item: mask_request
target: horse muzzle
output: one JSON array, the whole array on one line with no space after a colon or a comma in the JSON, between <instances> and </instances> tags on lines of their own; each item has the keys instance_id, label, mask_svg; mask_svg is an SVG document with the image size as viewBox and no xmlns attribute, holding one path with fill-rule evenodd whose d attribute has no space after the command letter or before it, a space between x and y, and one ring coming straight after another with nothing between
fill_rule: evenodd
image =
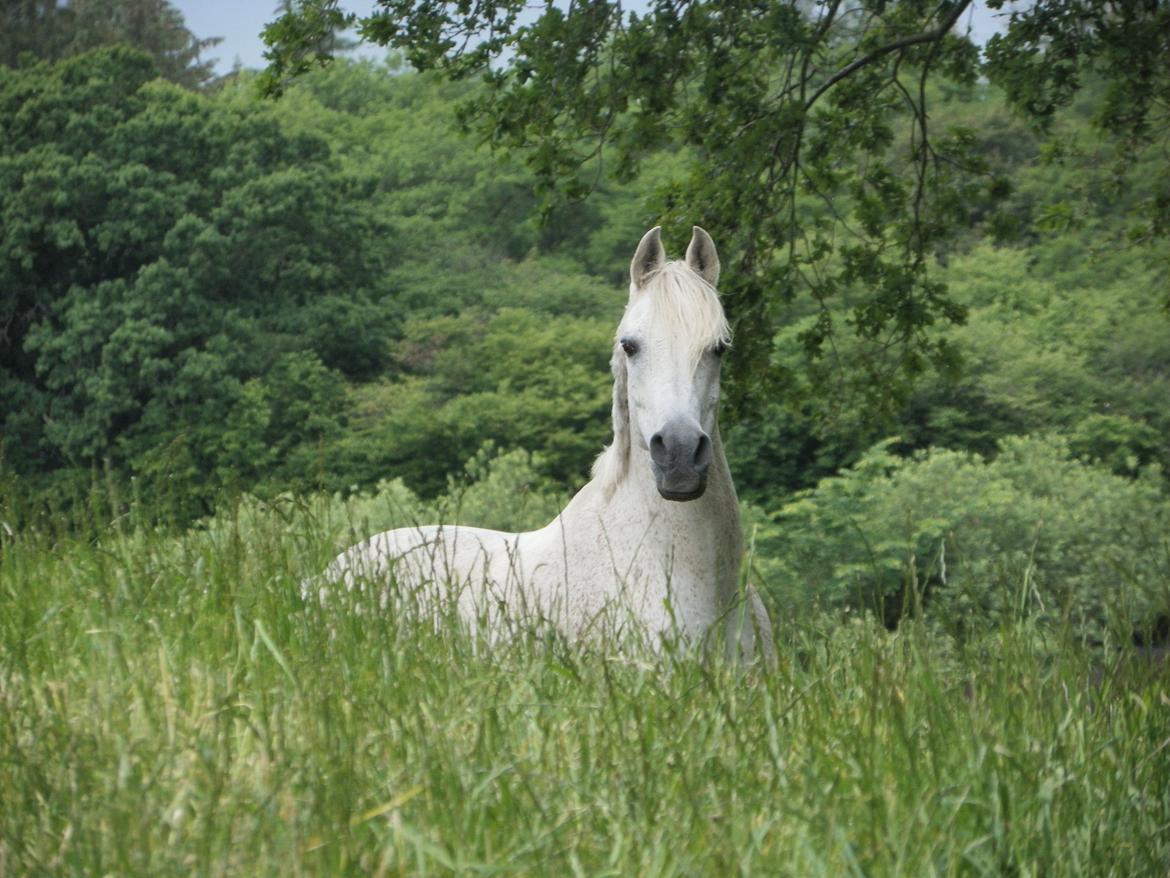
<instances>
[{"instance_id":1,"label":"horse muzzle","mask_svg":"<svg viewBox=\"0 0 1170 878\"><path fill-rule=\"evenodd\" d=\"M711 439L696 423L683 420L672 420L650 439L649 444L651 467L655 477L657 490L664 499L672 501L688 501L702 497L706 487L707 474L712 457Z\"/></svg>"}]
</instances>

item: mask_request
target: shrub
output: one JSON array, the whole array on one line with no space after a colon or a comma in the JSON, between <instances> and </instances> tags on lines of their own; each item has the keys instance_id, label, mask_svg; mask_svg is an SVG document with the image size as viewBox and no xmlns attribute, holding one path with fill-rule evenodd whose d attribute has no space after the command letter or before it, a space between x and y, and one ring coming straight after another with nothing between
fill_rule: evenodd
<instances>
[{"instance_id":1,"label":"shrub","mask_svg":"<svg viewBox=\"0 0 1170 878\"><path fill-rule=\"evenodd\" d=\"M931 449L907 460L892 455L889 440L874 447L852 468L802 493L756 530L756 569L777 601L791 609L876 610L892 625L903 615L920 613L960 635L1025 616L1053 624L1068 624L1077 635L1095 640L1151 623L1170 606L1170 503L1162 491L1159 470L1151 466L1131 480L1075 458L1065 441L1047 435L1003 439L994 460L943 449Z\"/></svg>"}]
</instances>

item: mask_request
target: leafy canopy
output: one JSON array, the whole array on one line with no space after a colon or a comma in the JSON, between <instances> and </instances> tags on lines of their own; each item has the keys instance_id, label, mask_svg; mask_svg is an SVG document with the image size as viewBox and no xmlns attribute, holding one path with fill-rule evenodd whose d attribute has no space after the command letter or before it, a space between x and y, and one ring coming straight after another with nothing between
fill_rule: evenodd
<instances>
[{"instance_id":1,"label":"leafy canopy","mask_svg":"<svg viewBox=\"0 0 1170 878\"><path fill-rule=\"evenodd\" d=\"M933 257L956 230L972 225L978 207L1006 192L962 126L935 126L929 111L931 84L941 78L970 85L984 70L1004 86L1009 102L1027 114L1044 119L1070 101L1092 71L1113 83L1101 119L1138 150L1165 129L1156 124L1168 91L1165 5L1097 0L1040 3L1011 14L1007 32L989 45L990 66L982 67L978 50L961 32L971 1L883 0L761 3L750 0L652 2L635 12L607 0L542 5L534 13L523 0L471 4L430 0L380 0L374 13L360 17L342 12L335 0L307 0L266 29L270 62L263 87L277 95L288 80L328 56L316 49L327 30L356 23L365 39L402 50L415 68L483 83L460 107L461 121L492 146L523 155L547 197L581 198L607 174L628 181L665 148L683 148L692 161L660 194L660 214L668 233L683 239L693 221L712 229L733 261L723 293L739 330L737 368L758 379L786 374L769 360L769 346L790 301L807 293L819 307L819 318L801 334L814 365L843 323L870 348L880 366L859 371L864 387L888 389L893 378L954 361L936 326L963 321L965 314L928 271ZM1152 232L1165 231L1166 199L1154 199Z\"/></svg>"},{"instance_id":2,"label":"leafy canopy","mask_svg":"<svg viewBox=\"0 0 1170 878\"><path fill-rule=\"evenodd\" d=\"M214 472L224 481L249 480L284 461L289 474L303 471L288 457L297 443L318 441L338 424L341 375L359 379L379 370L385 357L384 315L372 306L385 273L378 243L386 227L356 207L364 182L338 169L325 140L284 130L272 112L211 101L162 81L147 55L116 47L15 71L0 82L0 363L0 397L7 460L25 472L108 462L142 473L157 469L183 476L196 492ZM338 199L352 202L353 210L337 211Z\"/></svg>"}]
</instances>

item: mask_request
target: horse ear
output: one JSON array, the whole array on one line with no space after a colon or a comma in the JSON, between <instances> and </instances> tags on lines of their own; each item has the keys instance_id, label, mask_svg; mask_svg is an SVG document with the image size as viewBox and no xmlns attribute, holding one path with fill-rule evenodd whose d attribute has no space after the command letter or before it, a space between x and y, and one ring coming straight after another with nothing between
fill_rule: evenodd
<instances>
[{"instance_id":1,"label":"horse ear","mask_svg":"<svg viewBox=\"0 0 1170 878\"><path fill-rule=\"evenodd\" d=\"M699 226L694 226L692 239L687 249L685 258L687 265L713 287L717 286L720 270L720 264L715 245L709 234Z\"/></svg>"},{"instance_id":2,"label":"horse ear","mask_svg":"<svg viewBox=\"0 0 1170 878\"><path fill-rule=\"evenodd\" d=\"M652 273L662 268L666 261L666 255L661 240L661 226L656 226L647 232L642 238L631 262L630 271L631 282L634 288L641 288Z\"/></svg>"}]
</instances>

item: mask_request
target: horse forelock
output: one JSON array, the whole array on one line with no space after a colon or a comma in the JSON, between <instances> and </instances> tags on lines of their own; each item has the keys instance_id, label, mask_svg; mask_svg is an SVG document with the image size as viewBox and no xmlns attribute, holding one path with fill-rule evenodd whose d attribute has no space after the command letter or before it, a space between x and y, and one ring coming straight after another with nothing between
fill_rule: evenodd
<instances>
[{"instance_id":1,"label":"horse forelock","mask_svg":"<svg viewBox=\"0 0 1170 878\"><path fill-rule=\"evenodd\" d=\"M704 351L717 344L730 345L731 331L716 290L683 261L674 261L666 263L647 278L642 287L632 294L629 308L637 308L643 299L649 303L648 317L654 331L671 338L685 340L692 361L696 363ZM627 328L625 318L622 327Z\"/></svg>"}]
</instances>

